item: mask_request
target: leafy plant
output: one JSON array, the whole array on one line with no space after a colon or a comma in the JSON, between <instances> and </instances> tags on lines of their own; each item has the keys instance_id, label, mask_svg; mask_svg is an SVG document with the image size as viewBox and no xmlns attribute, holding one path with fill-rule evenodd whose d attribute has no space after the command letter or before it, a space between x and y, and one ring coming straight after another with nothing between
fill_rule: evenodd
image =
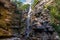
<instances>
[{"instance_id":1,"label":"leafy plant","mask_svg":"<svg viewBox=\"0 0 60 40\"><path fill-rule=\"evenodd\" d=\"M32 3L32 8L33 10L35 6L38 2L38 0L34 0L33 5Z\"/></svg>"},{"instance_id":2,"label":"leafy plant","mask_svg":"<svg viewBox=\"0 0 60 40\"><path fill-rule=\"evenodd\" d=\"M60 22L60 0L55 0L53 4L54 5L50 5L46 8L50 10L51 18L51 23L52 25L58 33L60 36L60 30L59 32L60 28L60 25L58 22ZM59 24L59 25L58 25L56 24ZM55 21L56 20L58 21Z\"/></svg>"},{"instance_id":3,"label":"leafy plant","mask_svg":"<svg viewBox=\"0 0 60 40\"><path fill-rule=\"evenodd\" d=\"M30 5L29 4L25 4L20 7L23 11L24 10L28 9Z\"/></svg>"}]
</instances>

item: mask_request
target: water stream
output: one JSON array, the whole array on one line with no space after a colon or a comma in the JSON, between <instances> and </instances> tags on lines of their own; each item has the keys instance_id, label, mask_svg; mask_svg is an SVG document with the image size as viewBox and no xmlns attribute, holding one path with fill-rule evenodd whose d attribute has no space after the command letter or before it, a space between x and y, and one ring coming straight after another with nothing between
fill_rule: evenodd
<instances>
[{"instance_id":1,"label":"water stream","mask_svg":"<svg viewBox=\"0 0 60 40\"><path fill-rule=\"evenodd\" d=\"M30 21L31 9L31 5L30 3L29 11L27 17L27 24L26 33L26 37L29 37L30 29Z\"/></svg>"},{"instance_id":2,"label":"water stream","mask_svg":"<svg viewBox=\"0 0 60 40\"><path fill-rule=\"evenodd\" d=\"M50 25L49 26L46 20L44 20L45 17L41 16L37 18L37 22L39 22L39 23L43 23L43 25L41 27L40 24L38 24L39 26L36 26L37 29L39 29L39 30L36 30L40 32L39 30L40 30L42 27L45 27L43 28L44 29L43 33L41 33L42 36L41 37L42 40L47 40L47 38L49 38L48 36L50 35L50 32L48 32L48 34L47 34L47 31L51 31L52 29ZM30 27L32 26L30 24L31 22L30 22L30 18L31 18L31 11L32 11L32 8L31 8L31 3L29 7L29 10L27 15L27 20L26 21L27 24L26 25L27 25L25 33L26 33L26 36L25 36L26 38L29 37L29 34L30 34L31 28ZM17 38L17 37L7 38L6 40L21 40L20 38ZM40 8L43 8L41 6L45 6L43 5L45 3L45 0L40 3L39 5L36 6L39 6ZM44 14L48 14L44 12L44 14L43 14L44 15ZM39 18L43 17L42 19ZM40 4L41 6L39 6ZM42 22L41 20L43 20ZM48 30L46 28L48 28ZM4 38L3 40L5 40ZM49 29L51 29L49 30ZM43 34L45 34L43 35ZM24 40L26 40L24 39ZM42 5L41 4L42 4ZM38 7L37 8L38 8ZM42 12L43 12L43 11ZM38 13L37 13L38 14ZM42 14L42 13L41 13ZM46 29L46 30L45 30ZM15 30L14 30L15 31ZM18 33L18 32L17 32ZM37 33L37 32L36 32ZM39 34L38 34L39 35ZM51 35L52 36L52 35Z\"/></svg>"}]
</instances>

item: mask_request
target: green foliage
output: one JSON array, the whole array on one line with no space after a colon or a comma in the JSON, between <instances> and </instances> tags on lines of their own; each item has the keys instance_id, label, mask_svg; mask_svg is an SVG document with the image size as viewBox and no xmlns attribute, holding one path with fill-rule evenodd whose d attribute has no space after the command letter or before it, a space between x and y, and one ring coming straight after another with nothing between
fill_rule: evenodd
<instances>
[{"instance_id":1,"label":"green foliage","mask_svg":"<svg viewBox=\"0 0 60 40\"><path fill-rule=\"evenodd\" d=\"M33 4L32 5L32 10L38 2L38 0L34 0Z\"/></svg>"},{"instance_id":2,"label":"green foliage","mask_svg":"<svg viewBox=\"0 0 60 40\"><path fill-rule=\"evenodd\" d=\"M22 4L22 2L16 2L18 8L19 6L19 9Z\"/></svg>"},{"instance_id":3,"label":"green foliage","mask_svg":"<svg viewBox=\"0 0 60 40\"><path fill-rule=\"evenodd\" d=\"M55 0L55 1L54 5L52 5L48 6L49 11L50 9L50 13L52 17L53 18L54 18L58 20L60 20L60 7L59 3L60 5L60 0Z\"/></svg>"},{"instance_id":4,"label":"green foliage","mask_svg":"<svg viewBox=\"0 0 60 40\"><path fill-rule=\"evenodd\" d=\"M27 8L31 5L27 4L25 4L20 7L23 11L24 10L29 9Z\"/></svg>"},{"instance_id":5,"label":"green foliage","mask_svg":"<svg viewBox=\"0 0 60 40\"><path fill-rule=\"evenodd\" d=\"M59 37L60 35L60 24L58 27L56 24L52 23L52 25L55 29L57 33L58 31Z\"/></svg>"},{"instance_id":6,"label":"green foliage","mask_svg":"<svg viewBox=\"0 0 60 40\"><path fill-rule=\"evenodd\" d=\"M60 0L55 0L55 2L58 4L56 5L60 5Z\"/></svg>"},{"instance_id":7,"label":"green foliage","mask_svg":"<svg viewBox=\"0 0 60 40\"><path fill-rule=\"evenodd\" d=\"M14 3L15 3L18 8L20 8L20 6L24 3L20 2L20 0L19 1L15 0L10 0Z\"/></svg>"},{"instance_id":8,"label":"green foliage","mask_svg":"<svg viewBox=\"0 0 60 40\"><path fill-rule=\"evenodd\" d=\"M52 25L58 33L59 31L60 33L60 24L58 27L56 24L52 23Z\"/></svg>"},{"instance_id":9,"label":"green foliage","mask_svg":"<svg viewBox=\"0 0 60 40\"><path fill-rule=\"evenodd\" d=\"M51 22L52 25L58 33L60 36L60 23L59 25L55 24L55 20L54 22L55 18L57 21L60 21L60 0L55 0L53 4L54 5L49 5L47 8L50 10L51 18L52 21Z\"/></svg>"}]
</instances>

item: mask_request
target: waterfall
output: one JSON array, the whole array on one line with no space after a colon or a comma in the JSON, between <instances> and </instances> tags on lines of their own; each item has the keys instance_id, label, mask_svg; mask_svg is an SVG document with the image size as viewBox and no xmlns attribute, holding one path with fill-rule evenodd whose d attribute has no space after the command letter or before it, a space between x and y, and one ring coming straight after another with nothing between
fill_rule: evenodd
<instances>
[{"instance_id":1,"label":"waterfall","mask_svg":"<svg viewBox=\"0 0 60 40\"><path fill-rule=\"evenodd\" d=\"M30 29L30 21L31 9L31 5L30 3L29 11L27 17L27 24L26 33L26 37L29 37Z\"/></svg>"}]
</instances>

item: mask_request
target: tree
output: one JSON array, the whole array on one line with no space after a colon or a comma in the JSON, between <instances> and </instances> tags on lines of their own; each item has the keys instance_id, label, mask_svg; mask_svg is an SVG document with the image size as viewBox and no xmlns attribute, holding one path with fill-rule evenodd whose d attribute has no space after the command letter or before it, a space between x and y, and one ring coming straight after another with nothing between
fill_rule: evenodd
<instances>
[{"instance_id":1,"label":"tree","mask_svg":"<svg viewBox=\"0 0 60 40\"><path fill-rule=\"evenodd\" d=\"M14 5L15 3L17 7L20 8L20 7L23 3L19 1L21 0L11 0L12 3L13 1Z\"/></svg>"},{"instance_id":2,"label":"tree","mask_svg":"<svg viewBox=\"0 0 60 40\"><path fill-rule=\"evenodd\" d=\"M30 5L29 4L25 4L20 7L22 10L27 10L28 9Z\"/></svg>"}]
</instances>

